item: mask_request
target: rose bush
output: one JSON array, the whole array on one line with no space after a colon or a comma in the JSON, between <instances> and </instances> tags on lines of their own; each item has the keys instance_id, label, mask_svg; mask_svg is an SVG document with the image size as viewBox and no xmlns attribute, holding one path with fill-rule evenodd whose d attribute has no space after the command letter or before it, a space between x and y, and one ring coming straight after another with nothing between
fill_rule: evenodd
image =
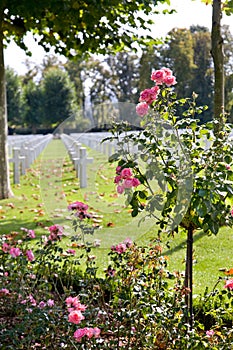
<instances>
[{"instance_id":1,"label":"rose bush","mask_svg":"<svg viewBox=\"0 0 233 350\"><path fill-rule=\"evenodd\" d=\"M217 119L200 126L198 117L207 107L199 107L196 102L197 96L194 92L192 98L177 99L173 86L177 83L172 71L166 67L152 72L151 79L156 85L141 92L136 111L142 118L141 125L144 129L137 133L129 133L127 124L117 122L112 129L113 136L107 140L118 140L118 151L110 157L110 162L117 162L117 169L121 168L121 173L126 171L137 180L137 186L127 186L124 182L119 185L122 175L116 175L114 182L118 184L117 188L118 193L124 193L127 198L126 203L132 207L132 217L145 212L143 220L147 217L154 218L160 236L165 233L171 235L182 230L187 230L186 273L185 286L190 293L187 297L187 304L189 308L191 328L193 315L192 302L192 249L193 235L196 230L202 230L207 234L217 234L222 225L232 226L233 221L231 200L233 195L233 150L230 135L232 128L226 122L223 126ZM182 115L177 114L182 109ZM137 146L137 152L133 151Z\"/></svg>"}]
</instances>

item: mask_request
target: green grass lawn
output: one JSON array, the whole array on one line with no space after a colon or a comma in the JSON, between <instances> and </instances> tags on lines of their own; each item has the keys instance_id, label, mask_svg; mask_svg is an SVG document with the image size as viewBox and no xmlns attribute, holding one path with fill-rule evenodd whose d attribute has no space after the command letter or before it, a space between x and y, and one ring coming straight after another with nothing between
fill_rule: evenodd
<instances>
[{"instance_id":1,"label":"green grass lawn","mask_svg":"<svg viewBox=\"0 0 233 350\"><path fill-rule=\"evenodd\" d=\"M88 165L88 187L80 189L78 180L75 176L75 172L66 150L60 140L52 140L49 145L35 162L32 167L20 180L20 185L11 185L15 196L9 199L0 201L0 234L6 234L12 231L20 232L21 228L35 229L37 236L47 233L46 228L53 224L61 224L65 227L65 231L68 236L73 234L72 223L72 218L66 207L72 201L80 200L88 204L90 209L95 214L95 224L101 226L91 239L100 239L102 245L95 250L97 267L98 265L101 271L107 266L108 258L107 254L111 246L120 242L129 237L140 244L148 244L152 238L156 237L156 227L153 220L147 220L139 225L139 218L131 218L130 209L125 206L125 195L117 195L113 179L115 175L115 164L109 164L105 156L93 150L88 149L88 156L94 158L94 162ZM194 295L203 292L206 286L210 289L214 286L219 276L224 276L220 269L233 267L232 254L232 247L233 239L232 230L228 228L222 228L217 236L206 236L200 230L194 234ZM164 248L163 252L168 258L168 268L171 272L175 270L184 271L185 265L185 258L186 238L185 233L179 233L173 238L162 237ZM169 250L166 244L169 239Z\"/></svg>"}]
</instances>

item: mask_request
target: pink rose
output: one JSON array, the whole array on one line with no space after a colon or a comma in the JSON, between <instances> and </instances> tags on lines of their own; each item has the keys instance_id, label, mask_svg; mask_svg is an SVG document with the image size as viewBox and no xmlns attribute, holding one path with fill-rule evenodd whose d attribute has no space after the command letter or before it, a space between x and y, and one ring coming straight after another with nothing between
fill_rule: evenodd
<instances>
[{"instance_id":1,"label":"pink rose","mask_svg":"<svg viewBox=\"0 0 233 350\"><path fill-rule=\"evenodd\" d=\"M137 104L136 108L136 112L140 117L144 117L147 113L148 115L149 105L145 102L139 102L141 103Z\"/></svg>"},{"instance_id":2,"label":"pink rose","mask_svg":"<svg viewBox=\"0 0 233 350\"><path fill-rule=\"evenodd\" d=\"M116 174L118 174L119 175L121 171L121 166L117 166L116 169Z\"/></svg>"},{"instance_id":3,"label":"pink rose","mask_svg":"<svg viewBox=\"0 0 233 350\"><path fill-rule=\"evenodd\" d=\"M83 329L77 329L74 333L74 335L73 335L76 340L76 341L80 342L83 336L84 337L86 334L86 330L85 328Z\"/></svg>"},{"instance_id":4,"label":"pink rose","mask_svg":"<svg viewBox=\"0 0 233 350\"><path fill-rule=\"evenodd\" d=\"M6 243L3 243L2 248L3 252L7 253L10 249L10 245Z\"/></svg>"},{"instance_id":5,"label":"pink rose","mask_svg":"<svg viewBox=\"0 0 233 350\"><path fill-rule=\"evenodd\" d=\"M74 202L69 205L68 206L68 210L74 210L83 211L87 211L88 209L88 205L83 203L84 202L77 201L75 202Z\"/></svg>"},{"instance_id":6,"label":"pink rose","mask_svg":"<svg viewBox=\"0 0 233 350\"><path fill-rule=\"evenodd\" d=\"M124 179L130 178L133 174L132 175L132 170L129 168L124 168L121 172L121 177Z\"/></svg>"},{"instance_id":7,"label":"pink rose","mask_svg":"<svg viewBox=\"0 0 233 350\"><path fill-rule=\"evenodd\" d=\"M118 184L121 180L121 176L120 175L116 175L118 176L115 176L114 181L114 183Z\"/></svg>"},{"instance_id":8,"label":"pink rose","mask_svg":"<svg viewBox=\"0 0 233 350\"><path fill-rule=\"evenodd\" d=\"M231 280L226 280L224 288L229 288L227 289L233 290L233 279L229 279Z\"/></svg>"},{"instance_id":9,"label":"pink rose","mask_svg":"<svg viewBox=\"0 0 233 350\"><path fill-rule=\"evenodd\" d=\"M95 338L99 337L99 336L101 332L101 331L98 327L94 327L93 330L93 334Z\"/></svg>"},{"instance_id":10,"label":"pink rose","mask_svg":"<svg viewBox=\"0 0 233 350\"><path fill-rule=\"evenodd\" d=\"M124 187L122 185L118 185L117 188L117 192L118 194L122 194L124 191Z\"/></svg>"},{"instance_id":11,"label":"pink rose","mask_svg":"<svg viewBox=\"0 0 233 350\"><path fill-rule=\"evenodd\" d=\"M67 299L66 297L66 302L68 309L69 312L75 311L76 310L81 311L85 311L86 307L86 305L80 303L78 297L68 297Z\"/></svg>"},{"instance_id":12,"label":"pink rose","mask_svg":"<svg viewBox=\"0 0 233 350\"><path fill-rule=\"evenodd\" d=\"M8 295L10 293L8 289L7 288L3 288L1 289L0 290L0 294Z\"/></svg>"},{"instance_id":13,"label":"pink rose","mask_svg":"<svg viewBox=\"0 0 233 350\"><path fill-rule=\"evenodd\" d=\"M176 83L176 78L173 76L168 76L164 78L164 82L167 86L171 86L176 84L177 82Z\"/></svg>"},{"instance_id":14,"label":"pink rose","mask_svg":"<svg viewBox=\"0 0 233 350\"><path fill-rule=\"evenodd\" d=\"M29 297L28 297L30 302L32 306L36 306L37 302L36 304L36 301L32 295L30 293Z\"/></svg>"},{"instance_id":15,"label":"pink rose","mask_svg":"<svg viewBox=\"0 0 233 350\"><path fill-rule=\"evenodd\" d=\"M151 76L151 80L154 81L159 85L161 85L164 81L165 75L166 77L166 71L165 73L164 69L159 69L161 70L156 70L152 72Z\"/></svg>"},{"instance_id":16,"label":"pink rose","mask_svg":"<svg viewBox=\"0 0 233 350\"><path fill-rule=\"evenodd\" d=\"M60 239L63 233L63 228L61 227L63 226L57 225L56 224L49 227L50 234L48 238L49 240L54 241Z\"/></svg>"},{"instance_id":17,"label":"pink rose","mask_svg":"<svg viewBox=\"0 0 233 350\"><path fill-rule=\"evenodd\" d=\"M35 238L36 236L35 235L35 231L30 229L29 231L28 229L28 234L26 235L30 238Z\"/></svg>"},{"instance_id":18,"label":"pink rose","mask_svg":"<svg viewBox=\"0 0 233 350\"><path fill-rule=\"evenodd\" d=\"M75 255L76 253L76 251L72 249L68 249L65 251L69 254Z\"/></svg>"},{"instance_id":19,"label":"pink rose","mask_svg":"<svg viewBox=\"0 0 233 350\"><path fill-rule=\"evenodd\" d=\"M93 329L88 327L85 328L85 333L89 339L93 337L94 333L93 335Z\"/></svg>"},{"instance_id":20,"label":"pink rose","mask_svg":"<svg viewBox=\"0 0 233 350\"><path fill-rule=\"evenodd\" d=\"M28 261L32 261L36 258L34 258L34 255L32 251L33 250L28 250L27 249L26 254Z\"/></svg>"},{"instance_id":21,"label":"pink rose","mask_svg":"<svg viewBox=\"0 0 233 350\"><path fill-rule=\"evenodd\" d=\"M46 307L46 302L42 301L38 304L38 306L41 310L42 309Z\"/></svg>"},{"instance_id":22,"label":"pink rose","mask_svg":"<svg viewBox=\"0 0 233 350\"><path fill-rule=\"evenodd\" d=\"M140 179L134 178L132 180L132 186L135 187L139 186L141 184L139 180Z\"/></svg>"},{"instance_id":23,"label":"pink rose","mask_svg":"<svg viewBox=\"0 0 233 350\"><path fill-rule=\"evenodd\" d=\"M214 330L208 330L207 329L206 334L207 337L211 337L215 334Z\"/></svg>"},{"instance_id":24,"label":"pink rose","mask_svg":"<svg viewBox=\"0 0 233 350\"><path fill-rule=\"evenodd\" d=\"M81 312L82 311L76 310L73 311L72 310L68 316L69 323L70 322L75 324L79 324L84 318L85 320L85 318Z\"/></svg>"},{"instance_id":25,"label":"pink rose","mask_svg":"<svg viewBox=\"0 0 233 350\"><path fill-rule=\"evenodd\" d=\"M165 76L169 76L173 75L173 73L169 68L163 67L162 70L164 71L165 75Z\"/></svg>"},{"instance_id":26,"label":"pink rose","mask_svg":"<svg viewBox=\"0 0 233 350\"><path fill-rule=\"evenodd\" d=\"M130 238L126 238L123 243L125 244L127 248L130 248L131 247L133 243L131 239Z\"/></svg>"},{"instance_id":27,"label":"pink rose","mask_svg":"<svg viewBox=\"0 0 233 350\"><path fill-rule=\"evenodd\" d=\"M16 247L17 248L13 247L12 247L9 252L11 256L15 258L19 256L21 254L21 250L20 249Z\"/></svg>"},{"instance_id":28,"label":"pink rose","mask_svg":"<svg viewBox=\"0 0 233 350\"><path fill-rule=\"evenodd\" d=\"M139 101L141 102L145 102L150 105L152 102L156 100L159 89L160 88L156 86L150 89L146 89L141 92L140 95Z\"/></svg>"},{"instance_id":29,"label":"pink rose","mask_svg":"<svg viewBox=\"0 0 233 350\"><path fill-rule=\"evenodd\" d=\"M124 188L129 188L133 187L132 180L134 179L130 178L128 178L124 180L123 185Z\"/></svg>"},{"instance_id":30,"label":"pink rose","mask_svg":"<svg viewBox=\"0 0 233 350\"><path fill-rule=\"evenodd\" d=\"M53 299L49 299L47 300L47 304L49 307L53 307L55 303Z\"/></svg>"},{"instance_id":31,"label":"pink rose","mask_svg":"<svg viewBox=\"0 0 233 350\"><path fill-rule=\"evenodd\" d=\"M122 243L117 244L119 245L113 246L110 248L112 249L110 250L115 251L119 254L121 254L125 252L127 248L126 244Z\"/></svg>"}]
</instances>

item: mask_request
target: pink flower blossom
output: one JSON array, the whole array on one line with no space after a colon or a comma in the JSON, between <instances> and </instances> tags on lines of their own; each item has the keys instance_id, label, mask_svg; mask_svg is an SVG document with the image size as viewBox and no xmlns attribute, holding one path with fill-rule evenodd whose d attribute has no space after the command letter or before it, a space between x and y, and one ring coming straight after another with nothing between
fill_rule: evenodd
<instances>
[{"instance_id":1,"label":"pink flower blossom","mask_svg":"<svg viewBox=\"0 0 233 350\"><path fill-rule=\"evenodd\" d=\"M116 169L116 174L120 174L122 168L120 167L122 166L117 166Z\"/></svg>"},{"instance_id":2,"label":"pink flower blossom","mask_svg":"<svg viewBox=\"0 0 233 350\"><path fill-rule=\"evenodd\" d=\"M123 187L126 188L130 188L139 186L141 184L139 180L136 178L127 178L129 179L125 179L123 183Z\"/></svg>"},{"instance_id":3,"label":"pink flower blossom","mask_svg":"<svg viewBox=\"0 0 233 350\"><path fill-rule=\"evenodd\" d=\"M112 249L110 250L115 251L119 254L121 254L125 252L127 248L126 244L122 243L117 244L119 245L113 246L110 248Z\"/></svg>"},{"instance_id":4,"label":"pink flower blossom","mask_svg":"<svg viewBox=\"0 0 233 350\"><path fill-rule=\"evenodd\" d=\"M132 180L134 179L130 178L127 178L129 179L125 179L123 183L123 187L126 188L132 188L133 187L133 183Z\"/></svg>"},{"instance_id":5,"label":"pink flower blossom","mask_svg":"<svg viewBox=\"0 0 233 350\"><path fill-rule=\"evenodd\" d=\"M76 251L72 249L68 249L65 251L69 254L75 255L76 253Z\"/></svg>"},{"instance_id":6,"label":"pink flower blossom","mask_svg":"<svg viewBox=\"0 0 233 350\"><path fill-rule=\"evenodd\" d=\"M176 83L176 78L173 76L168 76L164 78L164 82L168 87L176 84L177 82Z\"/></svg>"},{"instance_id":7,"label":"pink flower blossom","mask_svg":"<svg viewBox=\"0 0 233 350\"><path fill-rule=\"evenodd\" d=\"M53 307L55 303L53 299L49 299L47 300L47 304L49 307Z\"/></svg>"},{"instance_id":8,"label":"pink flower blossom","mask_svg":"<svg viewBox=\"0 0 233 350\"><path fill-rule=\"evenodd\" d=\"M32 295L30 294L28 298L32 306L36 306L37 302L36 304L36 301Z\"/></svg>"},{"instance_id":9,"label":"pink flower blossom","mask_svg":"<svg viewBox=\"0 0 233 350\"><path fill-rule=\"evenodd\" d=\"M233 290L233 279L228 279L230 280L226 280L224 288L229 288L227 289Z\"/></svg>"},{"instance_id":10,"label":"pink flower blossom","mask_svg":"<svg viewBox=\"0 0 233 350\"><path fill-rule=\"evenodd\" d=\"M86 331L85 328L83 329L77 329L74 333L74 335L73 335L76 340L76 341L80 342L82 338L86 335Z\"/></svg>"},{"instance_id":11,"label":"pink flower blossom","mask_svg":"<svg viewBox=\"0 0 233 350\"><path fill-rule=\"evenodd\" d=\"M21 251L18 247L14 248L16 247L11 247L9 252L11 256L15 258L19 256L20 254L21 256Z\"/></svg>"},{"instance_id":12,"label":"pink flower blossom","mask_svg":"<svg viewBox=\"0 0 233 350\"><path fill-rule=\"evenodd\" d=\"M164 81L165 76L166 78L166 71L165 73L164 69L159 69L161 70L156 70L152 72L151 76L151 80L154 81L159 85L163 83Z\"/></svg>"},{"instance_id":13,"label":"pink flower blossom","mask_svg":"<svg viewBox=\"0 0 233 350\"><path fill-rule=\"evenodd\" d=\"M93 334L95 338L99 337L101 332L101 331L98 327L94 327L93 330Z\"/></svg>"},{"instance_id":14,"label":"pink flower blossom","mask_svg":"<svg viewBox=\"0 0 233 350\"><path fill-rule=\"evenodd\" d=\"M63 233L63 228L59 225L55 225L57 224L50 226L49 228L50 234L48 238L48 240L54 241L60 239Z\"/></svg>"},{"instance_id":15,"label":"pink flower blossom","mask_svg":"<svg viewBox=\"0 0 233 350\"><path fill-rule=\"evenodd\" d=\"M163 72L164 70L165 76L169 76L173 75L173 73L171 69L164 67L162 68Z\"/></svg>"},{"instance_id":16,"label":"pink flower blossom","mask_svg":"<svg viewBox=\"0 0 233 350\"><path fill-rule=\"evenodd\" d=\"M231 213L232 218L233 216L233 208L232 206Z\"/></svg>"},{"instance_id":17,"label":"pink flower blossom","mask_svg":"<svg viewBox=\"0 0 233 350\"><path fill-rule=\"evenodd\" d=\"M157 98L157 96L159 91L159 87L158 86L154 86L154 87L150 89L146 89L141 92L140 95L139 102L145 102L149 105L153 103Z\"/></svg>"},{"instance_id":18,"label":"pink flower blossom","mask_svg":"<svg viewBox=\"0 0 233 350\"><path fill-rule=\"evenodd\" d=\"M135 187L139 186L141 183L139 180L140 179L134 178L132 180L132 186Z\"/></svg>"},{"instance_id":19,"label":"pink flower blossom","mask_svg":"<svg viewBox=\"0 0 233 350\"><path fill-rule=\"evenodd\" d=\"M95 338L99 337L100 333L100 329L98 327L92 328L87 327L86 326L85 331L86 334L89 339L93 337L94 336Z\"/></svg>"},{"instance_id":20,"label":"pink flower blossom","mask_svg":"<svg viewBox=\"0 0 233 350\"><path fill-rule=\"evenodd\" d=\"M107 270L106 269L106 274L107 276L114 277L114 276L116 272L117 271L109 266Z\"/></svg>"},{"instance_id":21,"label":"pink flower blossom","mask_svg":"<svg viewBox=\"0 0 233 350\"><path fill-rule=\"evenodd\" d=\"M28 236L30 238L35 238L36 237L35 232L35 231L31 229L29 230L28 231L27 237Z\"/></svg>"},{"instance_id":22,"label":"pink flower blossom","mask_svg":"<svg viewBox=\"0 0 233 350\"><path fill-rule=\"evenodd\" d=\"M65 299L68 309L69 312L76 310L81 311L85 311L86 307L84 304L81 304L78 298L79 297L70 297L72 296L68 297L67 296L66 301Z\"/></svg>"},{"instance_id":23,"label":"pink flower blossom","mask_svg":"<svg viewBox=\"0 0 233 350\"><path fill-rule=\"evenodd\" d=\"M160 85L164 83L168 86L174 85L178 82L176 82L176 78L172 75L172 71L168 68L163 67L162 69L153 71L151 75L151 80L153 80L156 84Z\"/></svg>"},{"instance_id":24,"label":"pink flower blossom","mask_svg":"<svg viewBox=\"0 0 233 350\"><path fill-rule=\"evenodd\" d=\"M130 238L126 238L123 243L125 244L127 248L130 248L131 247L133 243L131 239Z\"/></svg>"},{"instance_id":25,"label":"pink flower blossom","mask_svg":"<svg viewBox=\"0 0 233 350\"><path fill-rule=\"evenodd\" d=\"M211 337L215 334L214 330L208 330L207 329L206 334L207 337Z\"/></svg>"},{"instance_id":26,"label":"pink flower blossom","mask_svg":"<svg viewBox=\"0 0 233 350\"><path fill-rule=\"evenodd\" d=\"M42 309L46 307L46 302L42 301L38 304L38 306L41 310Z\"/></svg>"},{"instance_id":27,"label":"pink flower blossom","mask_svg":"<svg viewBox=\"0 0 233 350\"><path fill-rule=\"evenodd\" d=\"M3 243L2 248L3 252L5 252L5 253L9 252L10 248L10 245L6 243Z\"/></svg>"},{"instance_id":28,"label":"pink flower blossom","mask_svg":"<svg viewBox=\"0 0 233 350\"><path fill-rule=\"evenodd\" d=\"M28 250L27 249L26 254L28 261L33 261L35 258L33 253L32 250Z\"/></svg>"},{"instance_id":29,"label":"pink flower blossom","mask_svg":"<svg viewBox=\"0 0 233 350\"><path fill-rule=\"evenodd\" d=\"M117 188L117 193L122 194L124 191L124 187L122 185L118 185Z\"/></svg>"},{"instance_id":30,"label":"pink flower blossom","mask_svg":"<svg viewBox=\"0 0 233 350\"><path fill-rule=\"evenodd\" d=\"M132 170L129 168L124 168L121 172L121 174L120 174L123 179L125 179L130 178L133 174L132 175Z\"/></svg>"},{"instance_id":31,"label":"pink flower blossom","mask_svg":"<svg viewBox=\"0 0 233 350\"><path fill-rule=\"evenodd\" d=\"M141 103L137 104L136 108L136 112L140 117L144 117L147 113L148 114L149 109L149 105L145 102L139 102Z\"/></svg>"},{"instance_id":32,"label":"pink flower blossom","mask_svg":"<svg viewBox=\"0 0 233 350\"><path fill-rule=\"evenodd\" d=\"M117 175L114 179L114 183L118 184L121 180L121 175Z\"/></svg>"},{"instance_id":33,"label":"pink flower blossom","mask_svg":"<svg viewBox=\"0 0 233 350\"><path fill-rule=\"evenodd\" d=\"M70 322L75 324L79 324L84 318L85 320L85 318L81 312L82 311L76 310L73 311L72 310L68 316L69 323Z\"/></svg>"},{"instance_id":34,"label":"pink flower blossom","mask_svg":"<svg viewBox=\"0 0 233 350\"><path fill-rule=\"evenodd\" d=\"M0 294L8 295L10 293L8 289L7 288L3 288L1 289L0 290Z\"/></svg>"},{"instance_id":35,"label":"pink flower blossom","mask_svg":"<svg viewBox=\"0 0 233 350\"><path fill-rule=\"evenodd\" d=\"M76 341L80 342L82 338L86 335L89 339L93 337L98 338L100 336L101 330L97 327L92 328L90 327L86 327L82 329L77 329L74 334L74 339L75 337Z\"/></svg>"},{"instance_id":36,"label":"pink flower blossom","mask_svg":"<svg viewBox=\"0 0 233 350\"><path fill-rule=\"evenodd\" d=\"M83 203L84 202L75 201L77 202L74 202L69 205L68 206L68 210L74 210L83 211L87 211L88 209L88 205Z\"/></svg>"}]
</instances>

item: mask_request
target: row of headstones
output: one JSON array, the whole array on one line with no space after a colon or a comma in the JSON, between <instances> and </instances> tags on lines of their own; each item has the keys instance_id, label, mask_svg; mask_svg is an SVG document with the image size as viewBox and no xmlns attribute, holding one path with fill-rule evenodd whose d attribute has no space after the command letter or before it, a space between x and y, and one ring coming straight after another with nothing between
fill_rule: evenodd
<instances>
[{"instance_id":1,"label":"row of headstones","mask_svg":"<svg viewBox=\"0 0 233 350\"><path fill-rule=\"evenodd\" d=\"M76 140L72 137L66 134L61 134L61 139L63 142L68 152L70 159L71 159L74 166L76 172L76 176L79 180L80 189L81 188L86 188L87 186L87 165L93 162L93 158L89 158L87 154L87 150L85 146L84 148L81 143Z\"/></svg>"},{"instance_id":2,"label":"row of headstones","mask_svg":"<svg viewBox=\"0 0 233 350\"><path fill-rule=\"evenodd\" d=\"M9 146L8 149L9 158L9 162L13 163L13 184L20 184L20 176L26 174L26 170L29 169L32 164L51 140L53 136L50 134L44 136L42 135L35 135L28 137L22 137L18 136L14 138L10 138L8 142Z\"/></svg>"},{"instance_id":3,"label":"row of headstones","mask_svg":"<svg viewBox=\"0 0 233 350\"><path fill-rule=\"evenodd\" d=\"M124 137L123 133L118 139L119 140L105 140L107 138L112 136L113 135L109 132L106 132L102 133L84 133L80 134L76 133L70 135L77 140L78 140L88 147L102 153L108 157L109 157L114 153L119 150L119 146L118 143L122 137ZM131 153L137 153L138 151L138 147L131 142L127 144L121 145L121 148L126 150L129 151L129 148Z\"/></svg>"},{"instance_id":4,"label":"row of headstones","mask_svg":"<svg viewBox=\"0 0 233 350\"><path fill-rule=\"evenodd\" d=\"M106 137L110 137L113 134L105 132L107 133L81 133L83 134L75 133L71 134L71 137L80 142L86 146L96 151L104 154L109 157L114 153L117 147L117 143L115 141L111 142L109 140L102 142Z\"/></svg>"}]
</instances>

